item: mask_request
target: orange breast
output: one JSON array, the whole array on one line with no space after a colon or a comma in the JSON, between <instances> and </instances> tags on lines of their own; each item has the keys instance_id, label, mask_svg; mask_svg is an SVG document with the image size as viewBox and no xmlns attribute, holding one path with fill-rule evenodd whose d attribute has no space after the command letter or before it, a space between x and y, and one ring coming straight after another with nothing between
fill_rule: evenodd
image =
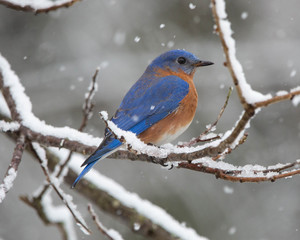
<instances>
[{"instance_id":1,"label":"orange breast","mask_svg":"<svg viewBox=\"0 0 300 240\"><path fill-rule=\"evenodd\" d=\"M173 140L186 130L187 127L189 126L193 119L197 108L198 96L193 81L193 77L194 73L188 75L183 72L173 72L169 71L167 72L162 70L157 74L162 74L163 76L171 75L175 75L179 77L188 82L189 86L189 91L188 93L181 102L177 110L160 121L155 124L145 131L143 133L139 134L139 138L146 143L161 144L169 142Z\"/></svg>"}]
</instances>

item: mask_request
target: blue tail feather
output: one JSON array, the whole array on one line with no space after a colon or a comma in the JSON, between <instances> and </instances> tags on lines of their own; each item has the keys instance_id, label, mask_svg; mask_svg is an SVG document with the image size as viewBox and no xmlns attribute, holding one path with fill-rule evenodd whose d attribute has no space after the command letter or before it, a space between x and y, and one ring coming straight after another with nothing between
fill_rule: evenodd
<instances>
[{"instance_id":1,"label":"blue tail feather","mask_svg":"<svg viewBox=\"0 0 300 240\"><path fill-rule=\"evenodd\" d=\"M72 186L72 188L74 188L81 178L90 170L97 161L95 161L87 165L76 179L73 183Z\"/></svg>"},{"instance_id":2,"label":"blue tail feather","mask_svg":"<svg viewBox=\"0 0 300 240\"><path fill-rule=\"evenodd\" d=\"M98 160L106 156L107 155L122 144L120 141L111 137L109 137L103 140L103 141L95 152L87 158L81 166L86 166L82 171L78 177L76 179L72 185L72 188L74 188L79 181L94 165Z\"/></svg>"}]
</instances>

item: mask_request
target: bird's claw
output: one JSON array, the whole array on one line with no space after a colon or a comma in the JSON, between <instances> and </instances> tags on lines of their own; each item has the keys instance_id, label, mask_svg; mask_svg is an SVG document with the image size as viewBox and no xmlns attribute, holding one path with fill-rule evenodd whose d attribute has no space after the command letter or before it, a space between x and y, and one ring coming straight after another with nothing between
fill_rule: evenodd
<instances>
[{"instance_id":1,"label":"bird's claw","mask_svg":"<svg viewBox=\"0 0 300 240\"><path fill-rule=\"evenodd\" d=\"M174 169L173 168L174 166L171 162L170 168L168 170Z\"/></svg>"},{"instance_id":2,"label":"bird's claw","mask_svg":"<svg viewBox=\"0 0 300 240\"><path fill-rule=\"evenodd\" d=\"M161 159L156 159L153 157L152 156L151 160L153 163L158 164L159 164L164 167L167 167L169 165L166 163L166 159L160 158Z\"/></svg>"}]
</instances>

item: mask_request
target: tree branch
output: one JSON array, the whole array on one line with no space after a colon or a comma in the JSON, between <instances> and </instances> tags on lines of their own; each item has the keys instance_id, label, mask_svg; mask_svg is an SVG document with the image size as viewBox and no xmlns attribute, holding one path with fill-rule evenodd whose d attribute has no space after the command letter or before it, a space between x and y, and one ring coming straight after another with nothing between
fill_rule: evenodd
<instances>
[{"instance_id":1,"label":"tree branch","mask_svg":"<svg viewBox=\"0 0 300 240\"><path fill-rule=\"evenodd\" d=\"M292 100L295 96L300 95L300 90L291 90L290 92L282 95L274 96L273 98L263 101L257 102L254 104L255 108L266 107L271 104L277 103L282 101L285 100Z\"/></svg>"},{"instance_id":2,"label":"tree branch","mask_svg":"<svg viewBox=\"0 0 300 240\"><path fill-rule=\"evenodd\" d=\"M124 205L120 200L114 197L105 191L99 189L96 185L84 178L77 184L75 190L79 193L84 196L96 205L100 209L105 212L106 212L120 220L132 230L136 233L146 237L151 237L151 239L158 240L164 239L165 240L177 240L178 238L159 225L155 223L135 210L135 209ZM56 155L51 152L47 151L47 157L50 171L53 171L56 165L60 161ZM67 174L64 179L65 183L71 186L77 176L77 174L70 168ZM137 230L135 227L134 223L139 224L140 228Z\"/></svg>"},{"instance_id":3,"label":"tree branch","mask_svg":"<svg viewBox=\"0 0 300 240\"><path fill-rule=\"evenodd\" d=\"M0 0L0 4L1 4L12 9L19 11L30 12L34 12L35 14L42 13L47 13L47 12L56 10L60 8L66 7L67 8L71 6L76 2L81 1L79 0L58 0L54 1L44 0L39 0L38 4L33 3L35 2L30 1L29 0L27 4L25 3L19 4L18 2L9 0Z\"/></svg>"},{"instance_id":4,"label":"tree branch","mask_svg":"<svg viewBox=\"0 0 300 240\"><path fill-rule=\"evenodd\" d=\"M183 168L203 172L215 175L217 179L218 178L234 182L258 182L269 181L273 182L278 179L291 177L300 173L299 165L300 161L297 161L293 163L285 165L284 167L273 167L263 168L260 170L251 169L246 166L241 170L236 167L232 166L228 169L229 168L222 169L222 164L219 165L219 167L214 163L210 163L208 161L204 163L192 163L182 162L178 164L177 168ZM243 168L242 166L238 168Z\"/></svg>"},{"instance_id":5,"label":"tree branch","mask_svg":"<svg viewBox=\"0 0 300 240\"><path fill-rule=\"evenodd\" d=\"M8 191L12 188L13 184L14 181L17 175L18 167L21 161L21 160L25 146L25 136L22 134L21 134L16 141L16 146L14 150L12 159L10 164L7 170L4 178L1 185L0 186L0 203L3 201Z\"/></svg>"},{"instance_id":6,"label":"tree branch","mask_svg":"<svg viewBox=\"0 0 300 240\"><path fill-rule=\"evenodd\" d=\"M241 167L237 167L222 161L215 161L228 154L245 141L245 132L249 123L261 107L266 107L270 104L285 100L289 100L300 95L300 89L295 89L285 94L281 94L274 97L262 94L253 90L246 80L242 68L235 55L235 45L234 40L231 36L232 33L225 9L223 0L212 0L212 11L217 26L216 30L219 35L225 54L226 64L232 77L239 98L244 110L239 119L230 130L225 133L222 138L194 148L178 148L174 146L167 148L159 148L152 146L156 155L150 153L136 154L129 151L119 151L109 156L112 158L127 159L151 162L170 162L179 168L183 168L213 174L218 178L231 181L249 182L272 181L281 178L286 178L300 173L299 161L285 165L265 167L252 165ZM69 127L67 131L47 125L35 117L32 113L30 107L23 109L24 105L29 106L31 104L17 76L13 73L5 59L0 56L0 86L4 98L11 113L11 121L21 125L17 128L11 128L6 134L13 137L17 142L12 161L16 162L8 171L0 187L12 182L7 180L14 176L22 155L26 142L36 142L45 146L59 147L86 154L92 153L96 147L87 140L92 138ZM83 179L75 189L91 200L103 210L123 220L130 228L134 230L134 223L138 223L140 227L136 232L144 236L150 236L154 239L175 239L172 233L145 217L136 210L125 205L118 199L87 180ZM39 160L48 181L62 200L66 200L59 188L52 180L48 170L40 157L36 156ZM35 8L30 5L22 7L27 11L46 12L66 5L55 4L49 8ZM82 125L82 129L86 124L90 111L86 111L93 104L89 101L95 88L95 84L88 95L85 106L85 116ZM77 174L71 168L65 178L66 183L71 185ZM53 169L58 162L49 157L49 168ZM0 0L0 3L8 5L13 1L5 0ZM31 123L31 119L38 124L38 128ZM125 135L114 134L119 137L123 137L128 142ZM96 72L93 78L94 84L98 72ZM7 187L2 187L5 196ZM69 207L71 214L76 215L73 210ZM67 2L72 5L76 0ZM83 135L86 141L81 140Z\"/></svg>"},{"instance_id":7,"label":"tree branch","mask_svg":"<svg viewBox=\"0 0 300 240\"><path fill-rule=\"evenodd\" d=\"M4 85L4 81L3 76L1 70L0 72L0 88L4 98L6 101L6 102L11 114L11 119L14 121L21 122L21 120L22 120L20 115L16 108L16 104L15 101L12 96L10 92L10 88Z\"/></svg>"},{"instance_id":8,"label":"tree branch","mask_svg":"<svg viewBox=\"0 0 300 240\"><path fill-rule=\"evenodd\" d=\"M114 240L118 239L119 240L123 240L123 239L119 233L114 230L110 229L110 230L103 226L95 212L91 204L88 204L88 210L92 217L92 218L96 225L99 231L110 240Z\"/></svg>"},{"instance_id":9,"label":"tree branch","mask_svg":"<svg viewBox=\"0 0 300 240\"><path fill-rule=\"evenodd\" d=\"M90 234L91 232L87 226L84 220L81 216L79 212L77 211L75 206L71 200L71 198L63 192L63 191L59 186L58 178L50 176L50 174L47 166L48 164L48 160L45 153L44 149L40 147L38 143L32 143L32 148L38 160L43 171L47 181L51 186L54 190L58 196L69 210L77 224L79 224L83 230Z\"/></svg>"}]
</instances>

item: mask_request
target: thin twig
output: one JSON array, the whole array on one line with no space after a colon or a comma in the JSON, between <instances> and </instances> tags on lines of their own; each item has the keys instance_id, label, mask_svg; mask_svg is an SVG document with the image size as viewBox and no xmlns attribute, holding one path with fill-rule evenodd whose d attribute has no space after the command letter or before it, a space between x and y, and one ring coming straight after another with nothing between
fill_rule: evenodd
<instances>
[{"instance_id":1,"label":"thin twig","mask_svg":"<svg viewBox=\"0 0 300 240\"><path fill-rule=\"evenodd\" d=\"M96 82L98 74L100 69L98 68L97 68L92 78L92 81L87 94L86 95L85 101L83 107L83 119L81 124L78 130L81 131L83 131L87 124L87 123L91 116L94 105L92 102L94 96L97 90L97 82Z\"/></svg>"},{"instance_id":2,"label":"thin twig","mask_svg":"<svg viewBox=\"0 0 300 240\"><path fill-rule=\"evenodd\" d=\"M31 198L27 196L20 196L20 200L22 201L30 207L31 207L36 211L38 215L45 225L52 225L57 227L61 233L62 235L62 239L65 240L69 240L68 233L65 228L65 226L64 222L59 222L61 221L54 222L50 220L45 212L45 210L43 205L41 202L41 198L36 198L38 197L32 198Z\"/></svg>"},{"instance_id":3,"label":"thin twig","mask_svg":"<svg viewBox=\"0 0 300 240\"><path fill-rule=\"evenodd\" d=\"M283 167L261 170L247 170L247 175L243 176L243 170L230 170L226 169L226 170L220 168L208 166L202 163L193 163L183 162L179 163L177 167L197 171L203 172L215 175L217 179L218 178L225 180L236 182L258 182L269 181L273 182L278 179L291 177L300 173L299 164L299 160L291 164L288 164ZM252 174L251 178L246 176ZM288 171L288 168L295 168ZM274 173L269 176L267 175L270 173Z\"/></svg>"},{"instance_id":4,"label":"thin twig","mask_svg":"<svg viewBox=\"0 0 300 240\"><path fill-rule=\"evenodd\" d=\"M78 131L82 132L86 126L90 117L91 116L94 105L92 102L93 98L94 95L97 90L96 82L97 76L99 72L99 68L97 68L92 78L91 84L90 86L83 105L83 109L82 114L83 112L83 118L79 128ZM68 156L64 162L59 166L59 169L56 175L56 178L59 178L70 161L74 151L70 151L69 155ZM47 190L50 184L46 184L40 193L39 197L41 198L43 195Z\"/></svg>"},{"instance_id":5,"label":"thin twig","mask_svg":"<svg viewBox=\"0 0 300 240\"><path fill-rule=\"evenodd\" d=\"M13 184L14 181L17 175L18 167L21 161L23 153L25 146L25 137L22 133L18 138L16 144L16 146L14 150L11 162L7 170L4 178L0 186L0 203L3 201L6 196L7 192L12 188Z\"/></svg>"},{"instance_id":6,"label":"thin twig","mask_svg":"<svg viewBox=\"0 0 300 240\"><path fill-rule=\"evenodd\" d=\"M215 140L221 138L218 135L212 138L207 139L203 139L204 135L205 136L210 132L211 132L214 127L215 129L215 127L222 116L224 112L226 107L227 107L229 99L231 95L233 89L234 88L230 87L224 104L220 111L216 120L213 124L209 124L211 125L202 133L196 138L193 139L189 142L179 145L177 146L180 147L190 147L199 142L202 142Z\"/></svg>"},{"instance_id":7,"label":"thin twig","mask_svg":"<svg viewBox=\"0 0 300 240\"><path fill-rule=\"evenodd\" d=\"M107 230L100 221L93 208L91 204L88 204L88 210L92 217L92 218L96 225L99 231L110 240L114 240L116 239L112 237L110 233L109 235L108 228ZM124 239L119 237L121 236L118 236L118 239ZM113 231L116 233L118 233L115 230Z\"/></svg>"},{"instance_id":8,"label":"thin twig","mask_svg":"<svg viewBox=\"0 0 300 240\"><path fill-rule=\"evenodd\" d=\"M10 90L10 88L5 86L3 76L1 70L0 72L0 88L2 92L4 99L5 99L11 114L11 117L13 121L16 121L20 123L22 119L18 111L17 110L15 101L12 96Z\"/></svg>"},{"instance_id":9,"label":"thin twig","mask_svg":"<svg viewBox=\"0 0 300 240\"><path fill-rule=\"evenodd\" d=\"M41 156L41 153L37 151L37 147L32 145L32 148L35 152L36 156L39 161L41 167L43 171L47 181L52 187L56 193L63 202L65 205L69 210L77 224L79 224L83 229L89 233L91 233L90 229L88 228L81 218L82 217L77 215L80 213L74 211L73 207L70 204L68 200L64 198L65 193L53 182L48 169L46 160L46 156ZM42 149L41 147L38 148Z\"/></svg>"},{"instance_id":10,"label":"thin twig","mask_svg":"<svg viewBox=\"0 0 300 240\"><path fill-rule=\"evenodd\" d=\"M258 102L257 102L254 104L255 108L266 107L271 104L279 102L285 100L292 100L295 96L300 95L300 90L296 91L292 91L289 93L283 95L277 96L275 96L270 99L264 101Z\"/></svg>"},{"instance_id":11,"label":"thin twig","mask_svg":"<svg viewBox=\"0 0 300 240\"><path fill-rule=\"evenodd\" d=\"M96 83L98 72L99 74L99 68L97 68L92 78L92 81L87 94L86 95L85 101L83 107L83 118L80 126L78 130L78 131L82 132L86 126L92 114L93 108L94 108L94 104L92 102L94 96L96 91L97 91L97 81ZM64 163L62 164L58 173L56 177L58 178L61 174L63 170L67 165L71 159L73 152L74 151L71 151L68 156Z\"/></svg>"},{"instance_id":12,"label":"thin twig","mask_svg":"<svg viewBox=\"0 0 300 240\"><path fill-rule=\"evenodd\" d=\"M97 68L94 75L93 74L91 85L89 89L89 91L86 95L85 101L83 107L83 118L81 124L79 128L79 131L83 131L83 130L87 124L89 118L90 118L94 105L92 104L92 100L96 90L97 90L96 84L96 80L99 69ZM40 191L39 195L35 198L40 201L45 193L46 193L50 185L51 186L52 186L55 191L58 195L65 203L68 208L76 221L78 223L85 229L89 232L89 229L81 221L76 215L72 209L69 205L64 199L63 195L60 190L53 183L50 178L49 172L47 168L41 164L41 165L42 168L47 179L48 184L44 185L44 188ZM58 179L61 175L71 159L73 152L74 151L70 151L70 152L64 163L59 166L59 169L55 177L56 178ZM36 154L40 162L41 163L41 159L37 153ZM40 206L36 204L35 204L34 206Z\"/></svg>"}]
</instances>

